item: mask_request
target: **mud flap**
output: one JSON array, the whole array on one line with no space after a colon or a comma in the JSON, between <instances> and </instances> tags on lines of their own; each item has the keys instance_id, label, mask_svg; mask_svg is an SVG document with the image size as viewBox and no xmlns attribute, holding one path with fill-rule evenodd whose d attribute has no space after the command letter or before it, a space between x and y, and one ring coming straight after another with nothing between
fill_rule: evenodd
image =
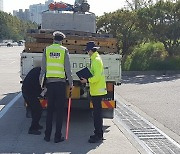
<instances>
[{"instance_id":1,"label":"mud flap","mask_svg":"<svg viewBox=\"0 0 180 154\"><path fill-rule=\"evenodd\" d=\"M103 118L112 119L114 118L114 109L102 109L102 116Z\"/></svg>"}]
</instances>

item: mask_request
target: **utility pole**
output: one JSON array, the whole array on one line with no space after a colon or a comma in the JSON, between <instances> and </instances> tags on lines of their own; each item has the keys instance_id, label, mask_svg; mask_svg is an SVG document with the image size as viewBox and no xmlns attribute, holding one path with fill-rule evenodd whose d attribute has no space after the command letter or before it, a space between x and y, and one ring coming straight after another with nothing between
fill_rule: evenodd
<instances>
[{"instance_id":1,"label":"utility pole","mask_svg":"<svg viewBox=\"0 0 180 154\"><path fill-rule=\"evenodd\" d=\"M3 0L0 0L0 11L1 11L5 10L3 8Z\"/></svg>"},{"instance_id":2,"label":"utility pole","mask_svg":"<svg viewBox=\"0 0 180 154\"><path fill-rule=\"evenodd\" d=\"M177 2L179 1L177 0L162 0L164 1ZM160 1L161 0L156 0L156 3Z\"/></svg>"},{"instance_id":3,"label":"utility pole","mask_svg":"<svg viewBox=\"0 0 180 154\"><path fill-rule=\"evenodd\" d=\"M155 2L159 1L160 0L155 0L157 1L153 0L126 0L128 7L130 7L133 11L135 8L135 10L139 9L143 7L147 7L154 4L152 3Z\"/></svg>"},{"instance_id":4,"label":"utility pole","mask_svg":"<svg viewBox=\"0 0 180 154\"><path fill-rule=\"evenodd\" d=\"M138 6L139 0L135 0L134 5L135 3L135 10L139 9L138 8Z\"/></svg>"}]
</instances>

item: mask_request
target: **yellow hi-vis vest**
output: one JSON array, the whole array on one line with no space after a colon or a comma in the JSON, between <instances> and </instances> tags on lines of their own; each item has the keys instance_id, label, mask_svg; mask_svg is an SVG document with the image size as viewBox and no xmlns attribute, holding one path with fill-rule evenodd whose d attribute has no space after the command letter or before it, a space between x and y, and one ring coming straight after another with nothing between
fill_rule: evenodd
<instances>
[{"instance_id":1,"label":"yellow hi-vis vest","mask_svg":"<svg viewBox=\"0 0 180 154\"><path fill-rule=\"evenodd\" d=\"M99 52L94 52L91 57L91 68L90 70L93 76L94 77L88 78L90 89L90 95L93 96L98 96L107 94L106 85L105 77L104 72L104 68L102 60L99 54L97 53Z\"/></svg>"},{"instance_id":2,"label":"yellow hi-vis vest","mask_svg":"<svg viewBox=\"0 0 180 154\"><path fill-rule=\"evenodd\" d=\"M52 77L57 78L65 78L64 62L65 56L65 49L67 49L59 44L53 44L49 46L46 49L46 77L48 78Z\"/></svg>"}]
</instances>

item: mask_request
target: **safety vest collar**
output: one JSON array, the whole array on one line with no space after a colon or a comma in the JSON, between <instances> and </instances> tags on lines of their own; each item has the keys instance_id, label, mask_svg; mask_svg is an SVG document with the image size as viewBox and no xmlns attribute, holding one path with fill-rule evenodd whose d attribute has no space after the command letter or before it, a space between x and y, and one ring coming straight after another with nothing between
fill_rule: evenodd
<instances>
[{"instance_id":1,"label":"safety vest collar","mask_svg":"<svg viewBox=\"0 0 180 154\"><path fill-rule=\"evenodd\" d=\"M52 48L56 48L55 49L60 47L62 45L54 43L48 47Z\"/></svg>"},{"instance_id":2,"label":"safety vest collar","mask_svg":"<svg viewBox=\"0 0 180 154\"><path fill-rule=\"evenodd\" d=\"M56 46L62 46L62 45L58 43L54 43L51 45Z\"/></svg>"},{"instance_id":3,"label":"safety vest collar","mask_svg":"<svg viewBox=\"0 0 180 154\"><path fill-rule=\"evenodd\" d=\"M90 59L93 60L100 55L99 54L97 51L95 52L91 55Z\"/></svg>"}]
</instances>

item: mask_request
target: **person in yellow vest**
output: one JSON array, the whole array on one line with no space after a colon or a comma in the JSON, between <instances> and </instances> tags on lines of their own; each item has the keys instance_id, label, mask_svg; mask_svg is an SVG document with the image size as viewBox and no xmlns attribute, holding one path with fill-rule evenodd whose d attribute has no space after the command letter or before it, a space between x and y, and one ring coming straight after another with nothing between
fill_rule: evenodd
<instances>
[{"instance_id":1,"label":"person in yellow vest","mask_svg":"<svg viewBox=\"0 0 180 154\"><path fill-rule=\"evenodd\" d=\"M103 140L103 128L102 109L102 104L101 106L102 97L107 94L105 77L104 72L104 68L102 60L97 50L100 48L98 47L97 47L93 41L89 41L91 42L88 42L85 51L89 54L91 61L91 65L90 72L91 72L93 76L87 79L83 78L79 81L81 81L81 83L85 83L89 82L91 99L93 104L93 114L94 126L95 130L94 131L94 135L91 135L88 141L90 143L96 143Z\"/></svg>"},{"instance_id":2,"label":"person in yellow vest","mask_svg":"<svg viewBox=\"0 0 180 154\"><path fill-rule=\"evenodd\" d=\"M62 130L63 117L64 107L66 100L66 76L67 78L69 83L70 89L71 92L73 87L73 82L71 69L69 57L69 53L67 48L61 45L62 40L66 37L65 36L62 32L56 31L53 34L53 44L49 46L47 46L43 53L42 60L40 78L40 83L42 82L44 75L46 78L47 95L48 103L47 109L46 126L45 135L44 140L48 142L50 141L50 140L52 129L53 114L55 111L56 115L56 128L54 138L54 142L56 143L64 141L64 137L62 137L61 128Z\"/></svg>"}]
</instances>

